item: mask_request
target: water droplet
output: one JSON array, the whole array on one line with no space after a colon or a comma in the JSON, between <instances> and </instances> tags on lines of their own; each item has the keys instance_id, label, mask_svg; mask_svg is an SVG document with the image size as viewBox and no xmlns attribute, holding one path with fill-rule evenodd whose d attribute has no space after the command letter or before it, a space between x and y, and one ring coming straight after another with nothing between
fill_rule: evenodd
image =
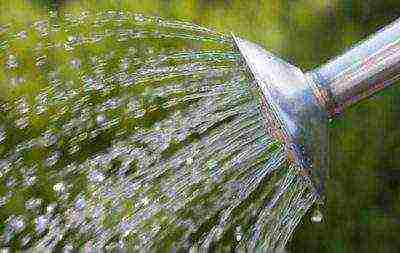
<instances>
[{"instance_id":1,"label":"water droplet","mask_svg":"<svg viewBox=\"0 0 400 253\"><path fill-rule=\"evenodd\" d=\"M313 215L312 213L311 221L314 223L321 223L323 219L323 217L322 213L318 210L314 210Z\"/></svg>"},{"instance_id":2,"label":"water droplet","mask_svg":"<svg viewBox=\"0 0 400 253\"><path fill-rule=\"evenodd\" d=\"M24 129L28 127L29 125L29 119L26 117L22 117L18 119L17 119L15 123L16 123L16 127L20 129Z\"/></svg>"},{"instance_id":3,"label":"water droplet","mask_svg":"<svg viewBox=\"0 0 400 253\"><path fill-rule=\"evenodd\" d=\"M27 38L27 32L25 31L22 31L18 32L16 36L20 39L24 39Z\"/></svg>"},{"instance_id":4,"label":"water droplet","mask_svg":"<svg viewBox=\"0 0 400 253\"><path fill-rule=\"evenodd\" d=\"M110 99L106 101L102 104L102 110L114 110L118 108L120 106L121 102L121 101L115 98L111 98L113 99Z\"/></svg>"},{"instance_id":5,"label":"water droplet","mask_svg":"<svg viewBox=\"0 0 400 253\"><path fill-rule=\"evenodd\" d=\"M66 188L64 184L65 183L60 182L58 183L53 186L53 190L58 194L61 194L65 192Z\"/></svg>"},{"instance_id":6,"label":"water droplet","mask_svg":"<svg viewBox=\"0 0 400 253\"><path fill-rule=\"evenodd\" d=\"M17 110L20 112L18 113L24 114L28 113L30 109L26 99L27 98L23 97L21 98L16 102L17 104Z\"/></svg>"},{"instance_id":7,"label":"water droplet","mask_svg":"<svg viewBox=\"0 0 400 253\"><path fill-rule=\"evenodd\" d=\"M74 42L78 39L76 37L72 36L68 36L67 39L68 42Z\"/></svg>"},{"instance_id":8,"label":"water droplet","mask_svg":"<svg viewBox=\"0 0 400 253\"><path fill-rule=\"evenodd\" d=\"M83 210L86 206L86 202L84 198L82 197L78 197L78 198L75 202L75 208L79 210Z\"/></svg>"},{"instance_id":9,"label":"water droplet","mask_svg":"<svg viewBox=\"0 0 400 253\"><path fill-rule=\"evenodd\" d=\"M13 176L8 176L6 180L5 185L6 187L11 188L17 185L17 182L16 178L12 177Z\"/></svg>"},{"instance_id":10,"label":"water droplet","mask_svg":"<svg viewBox=\"0 0 400 253\"><path fill-rule=\"evenodd\" d=\"M1 196L0 199L0 207L4 206L7 202L8 200L9 199L5 196Z\"/></svg>"},{"instance_id":11,"label":"water droplet","mask_svg":"<svg viewBox=\"0 0 400 253\"><path fill-rule=\"evenodd\" d=\"M97 115L96 120L97 125L102 126L104 126L107 122L108 121L106 115L102 114L98 114L100 115Z\"/></svg>"},{"instance_id":12,"label":"water droplet","mask_svg":"<svg viewBox=\"0 0 400 253\"><path fill-rule=\"evenodd\" d=\"M77 58L75 58L71 60L70 63L72 67L72 68L77 69L79 69L81 66L81 61Z\"/></svg>"},{"instance_id":13,"label":"water droplet","mask_svg":"<svg viewBox=\"0 0 400 253\"><path fill-rule=\"evenodd\" d=\"M119 240L117 246L118 249L124 249L125 245L123 241L124 240Z\"/></svg>"},{"instance_id":14,"label":"water droplet","mask_svg":"<svg viewBox=\"0 0 400 253\"><path fill-rule=\"evenodd\" d=\"M26 200L25 207L29 210L34 210L38 208L39 208L42 203L42 199L32 198L27 201Z\"/></svg>"},{"instance_id":15,"label":"water droplet","mask_svg":"<svg viewBox=\"0 0 400 253\"><path fill-rule=\"evenodd\" d=\"M46 212L49 214L53 213L55 209L57 206L57 204L56 203L53 203L49 204L46 208ZM58 183L62 185L61 187L63 188L63 191L65 191L65 187L63 183ZM53 188L54 190L54 187Z\"/></svg>"},{"instance_id":16,"label":"water droplet","mask_svg":"<svg viewBox=\"0 0 400 253\"><path fill-rule=\"evenodd\" d=\"M135 98L131 98L129 102L127 104L127 109L129 113L133 112L140 108L140 104L138 100Z\"/></svg>"},{"instance_id":17,"label":"water droplet","mask_svg":"<svg viewBox=\"0 0 400 253\"><path fill-rule=\"evenodd\" d=\"M12 86L16 86L26 81L25 80L23 77L17 76L18 77L14 77L10 78L10 82Z\"/></svg>"},{"instance_id":18,"label":"water droplet","mask_svg":"<svg viewBox=\"0 0 400 253\"><path fill-rule=\"evenodd\" d=\"M47 109L46 106L40 105L39 104L36 108L36 114L39 115L40 115L46 112Z\"/></svg>"},{"instance_id":19,"label":"water droplet","mask_svg":"<svg viewBox=\"0 0 400 253\"><path fill-rule=\"evenodd\" d=\"M140 22L144 22L145 21L145 17L141 14L135 14L134 19L136 20L134 21Z\"/></svg>"},{"instance_id":20,"label":"water droplet","mask_svg":"<svg viewBox=\"0 0 400 253\"><path fill-rule=\"evenodd\" d=\"M4 128L5 127L0 127L0 144L4 142L6 138L6 132Z\"/></svg>"},{"instance_id":21,"label":"water droplet","mask_svg":"<svg viewBox=\"0 0 400 253\"><path fill-rule=\"evenodd\" d=\"M48 35L48 29L49 25L48 21L44 20L42 20L34 22L33 26L39 33L42 37L44 37Z\"/></svg>"},{"instance_id":22,"label":"water droplet","mask_svg":"<svg viewBox=\"0 0 400 253\"><path fill-rule=\"evenodd\" d=\"M26 245L31 241L31 237L29 236L24 236L21 240L21 246L26 247L24 246L28 246Z\"/></svg>"},{"instance_id":23,"label":"water droplet","mask_svg":"<svg viewBox=\"0 0 400 253\"><path fill-rule=\"evenodd\" d=\"M55 152L51 153L49 157L45 160L44 165L47 167L51 167L55 165L58 161L61 156L61 152L59 151L53 151Z\"/></svg>"},{"instance_id":24,"label":"water droplet","mask_svg":"<svg viewBox=\"0 0 400 253\"><path fill-rule=\"evenodd\" d=\"M18 233L24 230L25 228L25 222L24 217L20 216L14 216L14 215L9 218L8 225L11 230L16 233Z\"/></svg>"},{"instance_id":25,"label":"water droplet","mask_svg":"<svg viewBox=\"0 0 400 253\"><path fill-rule=\"evenodd\" d=\"M70 253L74 252L74 249L72 245L68 244L64 246L63 249L63 253Z\"/></svg>"},{"instance_id":26,"label":"water droplet","mask_svg":"<svg viewBox=\"0 0 400 253\"><path fill-rule=\"evenodd\" d=\"M0 179L3 176L10 170L11 166L10 162L6 160L0 160Z\"/></svg>"},{"instance_id":27,"label":"water droplet","mask_svg":"<svg viewBox=\"0 0 400 253\"><path fill-rule=\"evenodd\" d=\"M122 233L122 236L125 237L129 235L132 231L132 227L130 223L129 222L124 220L126 218L123 218L123 219L119 225L120 229Z\"/></svg>"},{"instance_id":28,"label":"water droplet","mask_svg":"<svg viewBox=\"0 0 400 253\"><path fill-rule=\"evenodd\" d=\"M9 69L17 68L18 66L18 62L17 57L13 55L9 55L6 62L6 67Z\"/></svg>"},{"instance_id":29,"label":"water droplet","mask_svg":"<svg viewBox=\"0 0 400 253\"><path fill-rule=\"evenodd\" d=\"M129 59L127 58L123 58L122 60L121 58L120 69L124 71L128 70L129 66Z\"/></svg>"},{"instance_id":30,"label":"water droplet","mask_svg":"<svg viewBox=\"0 0 400 253\"><path fill-rule=\"evenodd\" d=\"M68 148L68 153L72 155L73 154L77 153L80 149L80 146L78 145L73 145Z\"/></svg>"},{"instance_id":31,"label":"water droplet","mask_svg":"<svg viewBox=\"0 0 400 253\"><path fill-rule=\"evenodd\" d=\"M37 181L37 177L35 176L27 176L24 181L24 185L27 186L31 186Z\"/></svg>"},{"instance_id":32,"label":"water droplet","mask_svg":"<svg viewBox=\"0 0 400 253\"><path fill-rule=\"evenodd\" d=\"M96 183L102 182L105 178L105 177L102 172L100 172L96 170L89 172L88 179L89 177L89 181Z\"/></svg>"},{"instance_id":33,"label":"water droplet","mask_svg":"<svg viewBox=\"0 0 400 253\"><path fill-rule=\"evenodd\" d=\"M136 111L134 115L134 118L139 118L144 116L146 112L146 110L144 109L140 109Z\"/></svg>"},{"instance_id":34,"label":"water droplet","mask_svg":"<svg viewBox=\"0 0 400 253\"><path fill-rule=\"evenodd\" d=\"M147 196L141 199L143 200L141 201L144 206L147 206L148 205L150 201L148 197Z\"/></svg>"},{"instance_id":35,"label":"water droplet","mask_svg":"<svg viewBox=\"0 0 400 253\"><path fill-rule=\"evenodd\" d=\"M218 166L218 162L216 160L212 159L210 160L208 160L206 164L209 169L213 169Z\"/></svg>"},{"instance_id":36,"label":"water droplet","mask_svg":"<svg viewBox=\"0 0 400 253\"><path fill-rule=\"evenodd\" d=\"M50 131L48 131L44 133L42 138L42 142L44 147L49 147L57 143L58 139L58 137Z\"/></svg>"},{"instance_id":37,"label":"water droplet","mask_svg":"<svg viewBox=\"0 0 400 253\"><path fill-rule=\"evenodd\" d=\"M101 82L96 80L89 76L85 76L82 78L84 83L85 89L85 91L98 91L103 89L104 88L104 84Z\"/></svg>"},{"instance_id":38,"label":"water droplet","mask_svg":"<svg viewBox=\"0 0 400 253\"><path fill-rule=\"evenodd\" d=\"M40 66L39 67L44 65L46 62L47 56L45 55L43 55L36 58L36 66Z\"/></svg>"},{"instance_id":39,"label":"water droplet","mask_svg":"<svg viewBox=\"0 0 400 253\"><path fill-rule=\"evenodd\" d=\"M235 229L235 237L236 241L241 241L243 236L243 234L240 226L237 226Z\"/></svg>"},{"instance_id":40,"label":"water droplet","mask_svg":"<svg viewBox=\"0 0 400 253\"><path fill-rule=\"evenodd\" d=\"M189 133L188 129L187 128L183 128L181 129L175 133L175 136L178 141L184 141L187 137Z\"/></svg>"},{"instance_id":41,"label":"water droplet","mask_svg":"<svg viewBox=\"0 0 400 253\"><path fill-rule=\"evenodd\" d=\"M193 157L188 157L186 160L186 164L187 166L191 166L193 163Z\"/></svg>"},{"instance_id":42,"label":"water droplet","mask_svg":"<svg viewBox=\"0 0 400 253\"><path fill-rule=\"evenodd\" d=\"M40 233L44 232L45 228L46 229L48 222L48 218L47 220L46 216L42 215L40 216L38 216L35 220L35 228L36 232Z\"/></svg>"}]
</instances>

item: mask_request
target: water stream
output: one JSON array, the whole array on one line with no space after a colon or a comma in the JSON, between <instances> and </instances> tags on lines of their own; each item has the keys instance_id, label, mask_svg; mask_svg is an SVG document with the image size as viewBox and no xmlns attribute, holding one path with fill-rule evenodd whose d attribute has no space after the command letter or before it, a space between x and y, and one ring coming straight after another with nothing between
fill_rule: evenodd
<instances>
[{"instance_id":1,"label":"water stream","mask_svg":"<svg viewBox=\"0 0 400 253\"><path fill-rule=\"evenodd\" d=\"M17 248L42 247L71 249L77 247L130 247L134 249L146 248L155 250L204 248L215 249L259 247L272 248L284 246L305 213L316 199L310 188L305 184L296 167L287 160L281 143L267 134L257 96L256 85L249 78L230 37L191 23L169 20L127 12L107 11L96 13L83 12L79 15L66 14L59 20L54 13L31 24L0 24L0 245Z\"/></svg>"}]
</instances>

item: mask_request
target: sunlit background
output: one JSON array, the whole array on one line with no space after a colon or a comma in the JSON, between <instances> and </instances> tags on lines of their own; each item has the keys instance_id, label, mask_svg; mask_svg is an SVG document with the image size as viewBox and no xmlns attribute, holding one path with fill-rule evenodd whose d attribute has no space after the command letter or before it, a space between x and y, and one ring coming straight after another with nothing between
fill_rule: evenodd
<instances>
[{"instance_id":1,"label":"sunlit background","mask_svg":"<svg viewBox=\"0 0 400 253\"><path fill-rule=\"evenodd\" d=\"M304 218L289 245L289 252L397 252L400 247L398 237L400 228L400 86L395 86L348 110L340 119L332 123L330 139L330 171L326 189L327 201L324 211L324 221L320 224L311 224L309 215ZM11 17L26 18L49 8L61 11L72 12L83 7L87 9L127 9L147 14L189 21L227 33L233 33L261 45L304 70L309 70L316 67L400 16L400 0L361 0L357 1L341 0L272 0L268 1L256 0L183 0L77 1L71 0L57 1L45 0L17 1L1 0L0 5L0 21Z\"/></svg>"}]
</instances>

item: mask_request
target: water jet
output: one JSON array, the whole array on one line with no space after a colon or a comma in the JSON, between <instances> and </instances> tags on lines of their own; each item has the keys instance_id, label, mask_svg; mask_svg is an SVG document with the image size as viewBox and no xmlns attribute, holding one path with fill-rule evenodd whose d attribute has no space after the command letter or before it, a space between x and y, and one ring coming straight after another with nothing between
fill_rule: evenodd
<instances>
[{"instance_id":1,"label":"water jet","mask_svg":"<svg viewBox=\"0 0 400 253\"><path fill-rule=\"evenodd\" d=\"M49 19L37 20L25 28L12 24L2 24L0 31L0 55L1 63L0 82L2 89L0 119L0 197L1 245L18 248L41 247L69 249L73 247L116 248L124 245L138 249L217 249L227 244L240 248L283 248L306 212L315 202L323 202L324 176L327 172L327 124L340 110L397 80L399 26L397 22L341 56L318 69L305 73L254 44L234 36L225 35L190 23L122 11L109 11L94 13L84 11L78 16L67 14L59 21Z\"/></svg>"}]
</instances>

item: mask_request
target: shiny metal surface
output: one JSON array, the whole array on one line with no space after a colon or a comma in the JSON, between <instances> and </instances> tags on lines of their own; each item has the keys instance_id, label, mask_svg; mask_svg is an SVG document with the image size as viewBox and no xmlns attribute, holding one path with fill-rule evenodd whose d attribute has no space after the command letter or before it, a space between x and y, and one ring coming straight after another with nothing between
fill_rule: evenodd
<instances>
[{"instance_id":1,"label":"shiny metal surface","mask_svg":"<svg viewBox=\"0 0 400 253\"><path fill-rule=\"evenodd\" d=\"M324 65L308 73L317 82L328 90L330 94L330 98L328 110L332 118L338 115L346 108L354 104L384 88L389 86L400 79L400 18L375 34L366 40L360 43L342 55L330 61Z\"/></svg>"},{"instance_id":2,"label":"shiny metal surface","mask_svg":"<svg viewBox=\"0 0 400 253\"><path fill-rule=\"evenodd\" d=\"M305 180L313 186L317 195L321 198L322 196L324 178L328 168L327 159L328 145L327 130L328 116L325 109L315 91L318 91L315 83L298 68L287 63L255 44L234 36L235 43L238 49L241 53L248 68L249 72L257 83L258 88L263 105L262 110L267 122L268 131L285 143L286 150L287 154L303 173Z\"/></svg>"},{"instance_id":3,"label":"shiny metal surface","mask_svg":"<svg viewBox=\"0 0 400 253\"><path fill-rule=\"evenodd\" d=\"M257 84L257 89L260 94L263 106L262 110L266 120L266 126L273 135L285 143L287 154L303 173L304 177L314 188L321 201L323 196L324 179L328 169L328 136L327 132L328 120L334 118L346 108L388 86L400 79L400 18L394 22L344 54L330 61L326 64L305 74L298 68L277 57L255 44L234 36L235 43L243 58L249 73Z\"/></svg>"}]
</instances>

